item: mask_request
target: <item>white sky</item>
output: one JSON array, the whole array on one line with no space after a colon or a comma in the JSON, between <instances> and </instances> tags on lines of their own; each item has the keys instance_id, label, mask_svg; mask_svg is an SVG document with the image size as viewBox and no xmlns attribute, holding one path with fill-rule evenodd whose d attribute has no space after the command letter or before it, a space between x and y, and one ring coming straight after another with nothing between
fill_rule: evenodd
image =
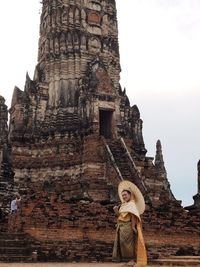
<instances>
[{"instance_id":1,"label":"white sky","mask_svg":"<svg viewBox=\"0 0 200 267\"><path fill-rule=\"evenodd\" d=\"M144 122L144 138L149 157L155 155L155 142L160 138L163 145L163 152L170 182L174 193L177 199L182 199L184 205L192 204L192 197L197 191L196 185L197 177L196 165L200 157L200 125L199 121L200 107L199 103L200 97L200 0L117 0L122 74L121 75L121 83L126 89L132 104L137 104L141 112L141 116ZM0 51L0 94L6 98L9 107L12 93L15 84L23 90L27 70L32 78L37 59L37 53L39 26L39 14L40 6L38 0L10 0L1 2L0 17L0 34L1 38Z\"/></svg>"}]
</instances>

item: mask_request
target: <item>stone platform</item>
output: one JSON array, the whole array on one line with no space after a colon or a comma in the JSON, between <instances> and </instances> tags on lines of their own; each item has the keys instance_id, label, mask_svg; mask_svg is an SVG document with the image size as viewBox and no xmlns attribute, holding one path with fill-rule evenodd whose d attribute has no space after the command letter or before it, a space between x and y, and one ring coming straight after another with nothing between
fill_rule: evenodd
<instances>
[{"instance_id":1,"label":"stone platform","mask_svg":"<svg viewBox=\"0 0 200 267\"><path fill-rule=\"evenodd\" d=\"M129 264L115 263L0 263L0 267L130 267L133 266ZM188 267L192 265L187 265L185 261L185 264L181 265L172 265L175 267ZM148 267L155 267L159 265L157 265L148 265ZM167 265L162 265L162 267L169 267L168 263Z\"/></svg>"}]
</instances>

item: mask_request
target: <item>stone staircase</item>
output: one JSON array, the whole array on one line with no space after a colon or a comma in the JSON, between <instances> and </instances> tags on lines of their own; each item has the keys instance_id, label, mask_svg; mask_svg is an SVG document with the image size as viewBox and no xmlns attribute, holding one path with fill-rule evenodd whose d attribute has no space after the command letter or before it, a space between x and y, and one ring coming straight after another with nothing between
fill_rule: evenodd
<instances>
[{"instance_id":1,"label":"stone staircase","mask_svg":"<svg viewBox=\"0 0 200 267\"><path fill-rule=\"evenodd\" d=\"M28 262L36 260L34 257L35 253L34 252L36 248L33 241L29 236L24 233L7 233L3 232L1 233L0 234L0 262Z\"/></svg>"},{"instance_id":2,"label":"stone staircase","mask_svg":"<svg viewBox=\"0 0 200 267\"><path fill-rule=\"evenodd\" d=\"M109 150L111 154L112 155L110 155L113 160L114 165L116 165L118 169L118 173L122 181L123 180L129 180L135 183L140 189L143 193L146 191L145 187L136 167L123 139L116 139L107 141L109 140L104 141L105 145L107 146L107 150Z\"/></svg>"}]
</instances>

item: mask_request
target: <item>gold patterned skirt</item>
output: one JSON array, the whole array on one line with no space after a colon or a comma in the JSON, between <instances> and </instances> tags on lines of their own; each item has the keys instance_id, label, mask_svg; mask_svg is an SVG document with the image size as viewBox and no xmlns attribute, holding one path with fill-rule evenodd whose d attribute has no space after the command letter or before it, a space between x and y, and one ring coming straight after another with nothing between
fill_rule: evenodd
<instances>
[{"instance_id":1,"label":"gold patterned skirt","mask_svg":"<svg viewBox=\"0 0 200 267\"><path fill-rule=\"evenodd\" d=\"M137 235L133 232L132 228L132 224L129 220L128 222L118 222L117 226L116 233L113 250L113 260L118 261L134 259L135 261L136 251L136 245Z\"/></svg>"}]
</instances>

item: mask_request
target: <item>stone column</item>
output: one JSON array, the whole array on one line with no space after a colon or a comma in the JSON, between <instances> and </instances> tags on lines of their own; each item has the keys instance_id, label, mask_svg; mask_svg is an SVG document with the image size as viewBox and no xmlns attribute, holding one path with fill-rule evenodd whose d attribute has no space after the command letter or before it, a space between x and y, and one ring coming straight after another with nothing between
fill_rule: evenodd
<instances>
[{"instance_id":1,"label":"stone column","mask_svg":"<svg viewBox=\"0 0 200 267\"><path fill-rule=\"evenodd\" d=\"M199 159L197 166L198 175L197 178L197 194L193 196L194 202L194 206L195 208L199 208L200 210L200 161Z\"/></svg>"}]
</instances>

